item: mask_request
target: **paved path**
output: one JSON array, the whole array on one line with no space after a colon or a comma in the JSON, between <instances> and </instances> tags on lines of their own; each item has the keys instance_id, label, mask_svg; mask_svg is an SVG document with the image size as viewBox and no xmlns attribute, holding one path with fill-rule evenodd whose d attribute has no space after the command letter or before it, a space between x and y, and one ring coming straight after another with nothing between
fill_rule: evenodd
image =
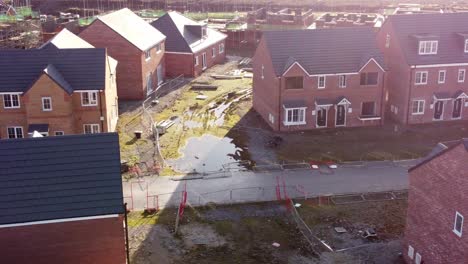
<instances>
[{"instance_id":1,"label":"paved path","mask_svg":"<svg viewBox=\"0 0 468 264\"><path fill-rule=\"evenodd\" d=\"M371 162L342 165L335 169L332 174L325 174L311 169L276 171L257 173L251 171L235 172L223 178L216 178L217 175L188 180L181 180L175 177L147 177L123 183L125 200L132 208L131 194L133 194L133 210L142 210L149 204L150 209L156 207L156 199L158 199L160 207L177 205L180 200L180 193L186 185L189 202L194 205L205 204L209 202L219 203L232 203L258 201L267 201L276 200L276 192L277 176L283 177L289 197L297 197L304 196L303 188L308 196L314 196L330 194L335 194L369 192L385 191L406 189L408 185L407 169L415 164L417 160L402 162ZM298 191L297 185L301 185ZM148 193L150 197L146 198Z\"/></svg>"}]
</instances>

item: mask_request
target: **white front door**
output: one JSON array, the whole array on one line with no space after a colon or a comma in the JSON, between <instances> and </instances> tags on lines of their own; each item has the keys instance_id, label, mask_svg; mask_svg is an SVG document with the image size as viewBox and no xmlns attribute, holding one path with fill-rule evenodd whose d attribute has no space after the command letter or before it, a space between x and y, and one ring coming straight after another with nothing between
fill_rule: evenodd
<instances>
[{"instance_id":1,"label":"white front door","mask_svg":"<svg viewBox=\"0 0 468 264\"><path fill-rule=\"evenodd\" d=\"M158 65L157 70L157 80L158 80L157 82L158 86L162 84L164 80L163 74L163 70L162 65L163 64Z\"/></svg>"},{"instance_id":2,"label":"white front door","mask_svg":"<svg viewBox=\"0 0 468 264\"><path fill-rule=\"evenodd\" d=\"M206 55L206 53L203 53L202 56L202 68L205 69L207 68Z\"/></svg>"}]
</instances>

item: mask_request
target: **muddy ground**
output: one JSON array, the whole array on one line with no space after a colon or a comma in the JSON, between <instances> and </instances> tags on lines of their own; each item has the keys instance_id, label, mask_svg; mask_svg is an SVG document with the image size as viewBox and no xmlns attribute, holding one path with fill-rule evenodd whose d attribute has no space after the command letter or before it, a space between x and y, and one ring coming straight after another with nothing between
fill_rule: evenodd
<instances>
[{"instance_id":1,"label":"muddy ground","mask_svg":"<svg viewBox=\"0 0 468 264\"><path fill-rule=\"evenodd\" d=\"M372 160L391 160L414 159L424 156L439 142L457 140L468 135L468 124L461 122L440 123L405 127L397 126L388 119L383 127L347 128L285 133L272 132L266 123L252 108L252 78L228 80L214 80L211 74L229 74L240 68L237 63L240 57L230 57L226 63L213 67L196 79L180 79L171 84L159 94L147 102L147 114L142 114L141 102L122 103L118 129L120 136L121 153L122 159L132 164L138 164L142 171L150 171L157 162L160 166L162 161L157 159L157 154L151 130L151 122L169 120L175 122L160 139L161 153L166 163L160 175L184 174L209 170L215 171L222 170L227 163L240 162L238 166L249 169L256 165L305 162L313 160L333 160L338 162ZM187 144L191 138L199 138L204 135L213 135L203 147ZM217 90L194 91L191 87L198 84L207 84L219 86ZM143 133L142 139L136 139L133 133L140 129ZM199 95L207 96L203 101L195 99ZM157 100L158 104L151 104L152 99Z\"/></svg>"},{"instance_id":2,"label":"muddy ground","mask_svg":"<svg viewBox=\"0 0 468 264\"><path fill-rule=\"evenodd\" d=\"M314 233L336 250L350 248L342 252L323 252L315 254L298 229L288 210L283 204L273 203L262 203L227 206L214 206L203 208L187 208L179 229L179 234L174 235L175 209L166 209L155 215L144 215L139 212L131 213L129 217L129 231L132 263L217 263L350 263L402 263L399 256L406 209L406 201L367 202L357 204L320 206L304 201L295 201L302 204L299 212ZM379 236L375 239L369 240L361 238L359 231L372 226ZM338 234L332 229L337 226L345 227L348 233ZM273 243L279 243L277 248Z\"/></svg>"}]
</instances>

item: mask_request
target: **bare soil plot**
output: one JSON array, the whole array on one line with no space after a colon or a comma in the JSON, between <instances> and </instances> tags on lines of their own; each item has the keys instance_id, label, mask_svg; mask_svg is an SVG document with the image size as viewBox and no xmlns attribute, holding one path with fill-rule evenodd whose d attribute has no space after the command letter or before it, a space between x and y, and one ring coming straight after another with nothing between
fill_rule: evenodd
<instances>
[{"instance_id":1,"label":"bare soil plot","mask_svg":"<svg viewBox=\"0 0 468 264\"><path fill-rule=\"evenodd\" d=\"M358 247L341 252L323 253L319 256L313 254L300 232L296 229L295 222L290 218L288 210L280 203L262 203L220 206L212 205L208 207L191 209L187 207L180 228L181 232L177 235L173 235L176 209L166 209L154 215L143 215L137 212L129 215L131 255L132 263L153 263L157 258L159 263L264 263L395 263L399 263L398 252L402 251L400 240L403 232L406 207L406 201L372 202L334 206L325 206L319 207L310 205L305 201L297 201L303 205L299 209L300 214L316 235L323 239L335 249L340 249L364 245L366 247ZM376 240L368 241L361 238L359 231L368 227L374 227L378 235ZM344 227L348 232L340 235L334 231L335 226ZM278 243L280 247L275 247L272 243Z\"/></svg>"}]
</instances>

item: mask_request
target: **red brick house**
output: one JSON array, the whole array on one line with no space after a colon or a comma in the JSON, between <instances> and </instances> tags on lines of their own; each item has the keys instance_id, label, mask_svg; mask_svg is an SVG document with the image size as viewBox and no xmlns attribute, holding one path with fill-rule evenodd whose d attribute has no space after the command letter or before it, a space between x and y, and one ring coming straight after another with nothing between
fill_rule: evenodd
<instances>
[{"instance_id":1,"label":"red brick house","mask_svg":"<svg viewBox=\"0 0 468 264\"><path fill-rule=\"evenodd\" d=\"M464 139L453 144L440 144L421 162L409 170L409 192L407 220L404 243L404 257L407 263L443 264L454 263L468 263L468 237L465 233L464 222L464 216L468 216L468 140Z\"/></svg>"},{"instance_id":2,"label":"red brick house","mask_svg":"<svg viewBox=\"0 0 468 264\"><path fill-rule=\"evenodd\" d=\"M114 131L118 120L118 105L117 90L115 82L115 71L116 65L107 54L105 49L101 48L71 49L58 49L52 44L39 49L29 50L6 50L0 51L0 102L0 138L21 138L30 136L36 131L45 136L105 132Z\"/></svg>"},{"instance_id":3,"label":"red brick house","mask_svg":"<svg viewBox=\"0 0 468 264\"><path fill-rule=\"evenodd\" d=\"M368 126L379 125L383 123L383 112L385 73L382 54L378 49L375 38L375 33L369 28L342 28L332 29L277 31L265 32L253 58L253 107L275 131L304 130L322 128Z\"/></svg>"},{"instance_id":4,"label":"red brick house","mask_svg":"<svg viewBox=\"0 0 468 264\"><path fill-rule=\"evenodd\" d=\"M206 69L225 60L225 43L226 35L208 27L206 24L199 23L185 17L177 12L169 12L150 24L166 36L165 59L166 76L174 77L181 75L188 77L192 77L200 75Z\"/></svg>"},{"instance_id":5,"label":"red brick house","mask_svg":"<svg viewBox=\"0 0 468 264\"><path fill-rule=\"evenodd\" d=\"M468 32L466 28L468 21L468 13L447 13L440 14L393 15L387 19L378 34L379 47L384 52L385 62L389 69L387 91L388 89L388 100L387 109L391 118L403 124L415 124L457 120L468 120L468 114L464 113L468 104L468 80L465 80L468 67Z\"/></svg>"},{"instance_id":6,"label":"red brick house","mask_svg":"<svg viewBox=\"0 0 468 264\"><path fill-rule=\"evenodd\" d=\"M163 82L164 76L164 62L165 36L127 8L106 15L100 16L78 35L94 46L107 49L110 56L119 61L117 68L117 77L118 95L120 99L131 100L139 100L143 99L158 87Z\"/></svg>"},{"instance_id":7,"label":"red brick house","mask_svg":"<svg viewBox=\"0 0 468 264\"><path fill-rule=\"evenodd\" d=\"M118 136L115 132L110 134L76 135L57 137L29 138L14 140L0 140L0 158L2 162L2 170L0 170L0 202L2 206L0 213L0 242L2 263L72 264L93 263L126 264L125 216L120 169L120 161Z\"/></svg>"}]
</instances>

